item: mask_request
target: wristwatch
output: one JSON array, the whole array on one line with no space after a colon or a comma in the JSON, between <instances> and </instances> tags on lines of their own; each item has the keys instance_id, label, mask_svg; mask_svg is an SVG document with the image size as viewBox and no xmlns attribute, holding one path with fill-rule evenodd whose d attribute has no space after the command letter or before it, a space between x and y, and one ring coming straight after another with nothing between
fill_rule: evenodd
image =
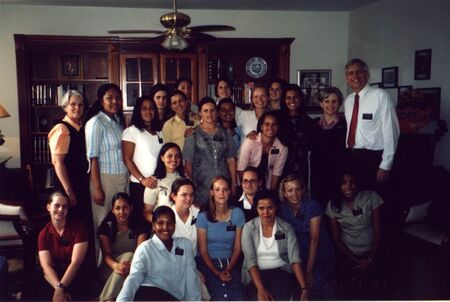
<instances>
[{"instance_id":1,"label":"wristwatch","mask_svg":"<svg viewBox=\"0 0 450 302\"><path fill-rule=\"evenodd\" d=\"M59 288L63 289L64 292L67 288L62 282L59 282L56 287Z\"/></svg>"}]
</instances>

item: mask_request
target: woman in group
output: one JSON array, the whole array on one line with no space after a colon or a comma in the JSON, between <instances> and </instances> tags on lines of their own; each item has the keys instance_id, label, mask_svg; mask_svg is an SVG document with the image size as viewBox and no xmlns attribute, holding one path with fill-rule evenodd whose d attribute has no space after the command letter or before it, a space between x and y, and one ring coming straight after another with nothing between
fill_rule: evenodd
<instances>
[{"instance_id":1,"label":"woman in group","mask_svg":"<svg viewBox=\"0 0 450 302\"><path fill-rule=\"evenodd\" d=\"M235 152L237 155L241 142L241 137L242 135L240 127L237 126L235 119L236 111L236 107L231 98L225 98L220 100L218 104L218 122L223 128L227 130L228 134L232 137L234 142Z\"/></svg>"},{"instance_id":2,"label":"woman in group","mask_svg":"<svg viewBox=\"0 0 450 302\"><path fill-rule=\"evenodd\" d=\"M263 113L267 111L268 99L268 92L266 87L262 85L256 85L251 91L251 96L252 110L240 110L236 112L236 122L238 126L242 129L242 135L247 136L251 132L257 130L258 119L259 120Z\"/></svg>"},{"instance_id":3,"label":"woman in group","mask_svg":"<svg viewBox=\"0 0 450 302\"><path fill-rule=\"evenodd\" d=\"M258 122L257 130L258 132L256 139L246 138L241 145L237 168L240 175L243 170L249 166L257 168L258 170L259 179L264 181L266 189L277 190L279 179L282 174L288 154L288 150L286 146L282 144L278 138L279 129L278 118L278 114L272 110L264 113Z\"/></svg>"},{"instance_id":4,"label":"woman in group","mask_svg":"<svg viewBox=\"0 0 450 302\"><path fill-rule=\"evenodd\" d=\"M311 167L311 194L321 205L324 210L326 205L339 190L339 179L342 174L342 167L344 160L344 155L346 146L345 139L347 130L345 116L337 112L343 101L343 96L339 89L335 87L327 87L318 92L317 97L320 105L323 110L323 114L314 120L315 127L312 142L312 146L310 159Z\"/></svg>"},{"instance_id":5,"label":"woman in group","mask_svg":"<svg viewBox=\"0 0 450 302\"><path fill-rule=\"evenodd\" d=\"M281 109L281 97L284 89L287 84L286 81L283 80L279 78L272 80L269 86L269 105L268 105L270 110L277 110Z\"/></svg>"},{"instance_id":6,"label":"woman in group","mask_svg":"<svg viewBox=\"0 0 450 302\"><path fill-rule=\"evenodd\" d=\"M172 117L167 120L164 124L162 131L165 142L173 142L177 144L182 151L184 144L185 138L193 134L193 127L197 125L198 123L197 119L193 119L193 116L189 114L188 105L188 101L186 95L182 92L178 90L174 90L170 95L170 108L173 113Z\"/></svg>"},{"instance_id":7,"label":"woman in group","mask_svg":"<svg viewBox=\"0 0 450 302\"><path fill-rule=\"evenodd\" d=\"M122 109L122 93L119 87L114 84L110 83L100 86L97 93L98 99L91 108L88 116L85 130L86 134L86 141L87 157L90 162L90 186L91 198L93 201L92 207L94 226L94 232L95 234L100 223L110 211L111 204L105 201L111 200L114 194L118 192L126 192L128 189L128 172L122 157L122 135L124 124L124 119Z\"/></svg>"},{"instance_id":8,"label":"woman in group","mask_svg":"<svg viewBox=\"0 0 450 302\"><path fill-rule=\"evenodd\" d=\"M148 239L147 233L136 220L130 218L134 209L133 204L128 194L121 192L114 195L112 202L112 210L103 221L100 226L97 233L99 239L103 257L103 262L99 269L99 276L104 286L99 298L100 301L114 301L118 295L125 279L129 274L131 262L135 249L144 241Z\"/></svg>"},{"instance_id":9,"label":"woman in group","mask_svg":"<svg viewBox=\"0 0 450 302\"><path fill-rule=\"evenodd\" d=\"M90 225L92 223L91 212L91 206L89 200L89 187L88 162L86 159L86 152L85 137L82 122L83 115L86 107L86 103L82 95L76 90L68 90L64 95L61 101L61 107L66 113L65 117L51 129L48 135L50 152L53 165L57 176L56 180L55 189L62 192L65 192L68 197L71 210L71 215L83 220Z\"/></svg>"},{"instance_id":10,"label":"woman in group","mask_svg":"<svg viewBox=\"0 0 450 302\"><path fill-rule=\"evenodd\" d=\"M214 86L214 89L215 95L217 99L217 103L221 100L227 98L231 98L232 96L232 83L226 78L219 78L216 82Z\"/></svg>"},{"instance_id":11,"label":"woman in group","mask_svg":"<svg viewBox=\"0 0 450 302\"><path fill-rule=\"evenodd\" d=\"M187 175L191 178L196 186L196 190L195 199L202 209L206 208L209 200L209 185L214 177L218 175L222 175L231 178L232 187L231 189L234 196L236 192L236 155L233 139L226 130L217 124L217 109L215 101L212 98L206 97L199 102L199 113L201 120L200 124L196 127L193 135L186 138L183 153Z\"/></svg>"},{"instance_id":12,"label":"woman in group","mask_svg":"<svg viewBox=\"0 0 450 302\"><path fill-rule=\"evenodd\" d=\"M380 207L384 201L373 191L359 191L353 175L349 174L344 174L341 179L341 196L329 202L326 210L326 214L330 219L331 233L338 250L338 267L339 279L345 288L350 288L350 282L353 277L372 278L376 277L377 269L379 269L379 259L378 255L381 239L381 211Z\"/></svg>"},{"instance_id":13,"label":"woman in group","mask_svg":"<svg viewBox=\"0 0 450 302\"><path fill-rule=\"evenodd\" d=\"M88 248L88 235L84 224L76 220L67 218L69 207L68 198L62 193L57 191L50 195L47 205L47 210L50 215L51 221L43 228L39 234L38 241L39 261L43 271L46 282L42 279L39 285L35 284L33 295L27 298L33 299L59 301L80 300L84 300L89 293L88 274L83 268L83 264Z\"/></svg>"},{"instance_id":14,"label":"woman in group","mask_svg":"<svg viewBox=\"0 0 450 302\"><path fill-rule=\"evenodd\" d=\"M311 147L311 138L313 131L313 123L311 118L306 113L304 109L304 94L298 85L292 84L288 84L282 96L281 109L280 138L281 142L287 146L289 150L288 158L286 162L285 169L283 175L294 173L300 176L307 184L308 176L308 151Z\"/></svg>"},{"instance_id":15,"label":"woman in group","mask_svg":"<svg viewBox=\"0 0 450 302\"><path fill-rule=\"evenodd\" d=\"M241 254L241 241L242 229L245 223L245 218L241 209L237 207L233 208L230 207L231 185L230 181L225 177L219 176L212 180L211 185L209 206L207 211L200 213L197 220L198 244L198 249L200 256L198 267L199 271L204 275L206 281L206 285L212 301L240 301L245 300L245 295L241 280L241 275L239 263L239 259Z\"/></svg>"},{"instance_id":16,"label":"woman in group","mask_svg":"<svg viewBox=\"0 0 450 302\"><path fill-rule=\"evenodd\" d=\"M153 188L146 188L144 192L144 211L143 213L145 220L151 223L154 209L162 205L171 206L173 204L170 198L172 184L176 179L184 176L184 169L182 163L182 158L181 151L178 145L174 143L165 143L161 149L157 157L157 162L155 171L153 178L157 180L157 185Z\"/></svg>"},{"instance_id":17,"label":"woman in group","mask_svg":"<svg viewBox=\"0 0 450 302\"><path fill-rule=\"evenodd\" d=\"M175 83L175 88L181 91L186 95L188 102L188 108L190 112L194 112L194 113L198 112L197 101L192 99L192 82L190 79L186 78L179 78Z\"/></svg>"},{"instance_id":18,"label":"woman in group","mask_svg":"<svg viewBox=\"0 0 450 302\"><path fill-rule=\"evenodd\" d=\"M306 278L309 290L309 298L313 300L332 300L334 296L331 283L331 276L333 272L335 260L334 248L326 230L322 217L323 213L321 205L316 201L305 196L306 186L303 180L294 174L290 174L283 179L280 184L279 196L282 201L281 210L281 218L292 226L296 235L300 250L300 254L306 273Z\"/></svg>"},{"instance_id":19,"label":"woman in group","mask_svg":"<svg viewBox=\"0 0 450 302\"><path fill-rule=\"evenodd\" d=\"M164 124L170 117L171 112L168 105L168 100L169 90L167 86L163 84L159 83L158 83L154 85L153 85L150 91L150 99L152 99L155 103L157 108L159 121L157 130L161 130Z\"/></svg>"},{"instance_id":20,"label":"woman in group","mask_svg":"<svg viewBox=\"0 0 450 302\"><path fill-rule=\"evenodd\" d=\"M263 190L256 193L254 200L254 204L259 216L245 224L242 236L242 248L244 255L244 262L243 266L244 278L244 282L247 286L247 293L249 300L268 301L272 300L277 301L296 300L299 298L294 296L301 288L300 300L306 300L308 297L308 289L306 279L303 272L302 262L296 237L293 229L291 225L276 216L278 205L276 194L269 191Z\"/></svg>"},{"instance_id":21,"label":"woman in group","mask_svg":"<svg viewBox=\"0 0 450 302\"><path fill-rule=\"evenodd\" d=\"M201 301L200 288L200 283L196 268L191 241L182 237L173 238L175 227L175 215L171 208L165 206L161 206L155 210L152 219L152 226L154 234L151 239L144 242L137 248L131 264L131 268L130 273L125 282L116 301L175 301L179 300L194 301Z\"/></svg>"},{"instance_id":22,"label":"woman in group","mask_svg":"<svg viewBox=\"0 0 450 302\"><path fill-rule=\"evenodd\" d=\"M125 129L122 136L122 146L123 160L128 169L130 176L129 192L135 208L136 213L142 214L143 208L143 197L145 188L152 188L156 187L156 180L151 177L154 173L159 152L163 144L162 132L157 131L159 121L157 108L154 101L149 96L141 96L137 101L134 107L130 126Z\"/></svg>"}]
</instances>

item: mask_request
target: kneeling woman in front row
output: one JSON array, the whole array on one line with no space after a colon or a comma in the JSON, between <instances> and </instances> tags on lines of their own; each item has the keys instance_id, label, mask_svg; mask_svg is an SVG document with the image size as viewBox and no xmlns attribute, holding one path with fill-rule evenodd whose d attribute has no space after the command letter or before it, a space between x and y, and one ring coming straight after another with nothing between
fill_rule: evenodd
<instances>
[{"instance_id":1,"label":"kneeling woman in front row","mask_svg":"<svg viewBox=\"0 0 450 302\"><path fill-rule=\"evenodd\" d=\"M116 301L162 301L193 300L197 301L201 299L200 290L200 284L193 255L192 244L187 238L171 238L175 230L175 215L171 208L164 206L160 206L153 212L152 221L154 236L150 239L138 246L132 261L130 274L126 280Z\"/></svg>"},{"instance_id":2,"label":"kneeling woman in front row","mask_svg":"<svg viewBox=\"0 0 450 302\"><path fill-rule=\"evenodd\" d=\"M254 204L258 214L257 217L245 224L242 236L242 248L244 253L243 276L244 283L247 284L247 293L249 300L267 301L272 300L291 300L296 293L301 289L300 300L307 300L308 296L307 283L303 272L297 239L293 229L291 225L276 216L277 206L277 198L274 192L267 191L261 191L256 193L254 200ZM293 299L297 300L298 296Z\"/></svg>"},{"instance_id":3,"label":"kneeling woman in front row","mask_svg":"<svg viewBox=\"0 0 450 302\"><path fill-rule=\"evenodd\" d=\"M88 237L86 228L83 224L75 220L67 219L69 206L68 197L62 193L57 191L50 195L47 205L47 209L50 214L51 220L39 234L38 240L39 260L42 267L46 282L35 284L32 294L27 299L51 300L56 301L66 301L74 299L85 299L85 295L88 291L88 285L86 281L87 274L82 265L88 248Z\"/></svg>"}]
</instances>

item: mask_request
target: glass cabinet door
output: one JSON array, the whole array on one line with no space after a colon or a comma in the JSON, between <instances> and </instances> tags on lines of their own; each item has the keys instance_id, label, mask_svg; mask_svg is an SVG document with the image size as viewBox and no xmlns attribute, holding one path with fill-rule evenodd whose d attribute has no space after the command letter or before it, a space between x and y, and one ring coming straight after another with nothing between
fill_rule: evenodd
<instances>
[{"instance_id":1,"label":"glass cabinet door","mask_svg":"<svg viewBox=\"0 0 450 302\"><path fill-rule=\"evenodd\" d=\"M198 97L197 86L198 85L196 68L197 64L196 59L196 55L192 54L161 54L160 57L161 82L167 85L171 90L175 88L174 86L177 79L182 78L186 78L192 80L192 99L196 101Z\"/></svg>"},{"instance_id":2,"label":"glass cabinet door","mask_svg":"<svg viewBox=\"0 0 450 302\"><path fill-rule=\"evenodd\" d=\"M122 54L120 57L122 92L123 90L123 110L132 110L138 98L143 95L148 95L152 86L157 83L158 79L157 64L157 55L153 54Z\"/></svg>"}]
</instances>

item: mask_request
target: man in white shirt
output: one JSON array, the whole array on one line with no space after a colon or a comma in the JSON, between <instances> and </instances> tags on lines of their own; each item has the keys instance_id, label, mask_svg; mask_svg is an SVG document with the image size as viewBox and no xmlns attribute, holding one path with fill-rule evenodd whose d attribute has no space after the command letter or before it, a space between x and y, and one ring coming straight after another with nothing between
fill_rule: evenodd
<instances>
[{"instance_id":1,"label":"man in white shirt","mask_svg":"<svg viewBox=\"0 0 450 302\"><path fill-rule=\"evenodd\" d=\"M369 190L373 190L380 184L384 183L388 180L397 146L400 130L394 103L387 92L379 88L368 85L369 73L369 69L366 63L360 59L352 59L345 65L345 73L347 82L353 91L346 99L344 104L347 123L348 127L347 134L347 140L348 160L349 168L356 178L361 189Z\"/></svg>"}]
</instances>

